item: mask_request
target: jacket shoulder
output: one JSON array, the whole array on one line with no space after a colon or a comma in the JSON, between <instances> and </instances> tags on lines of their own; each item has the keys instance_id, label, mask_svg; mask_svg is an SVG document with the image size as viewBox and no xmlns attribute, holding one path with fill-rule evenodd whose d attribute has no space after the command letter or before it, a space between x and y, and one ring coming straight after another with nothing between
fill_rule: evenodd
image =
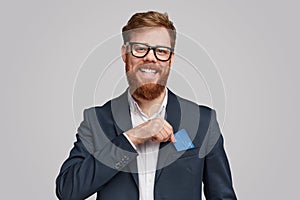
<instances>
[{"instance_id":1,"label":"jacket shoulder","mask_svg":"<svg viewBox=\"0 0 300 200\"><path fill-rule=\"evenodd\" d=\"M188 99L181 97L177 95L176 96L180 104L184 104L195 109L199 109L200 112L206 113L210 113L214 111L214 109L206 105L199 104Z\"/></svg>"},{"instance_id":2,"label":"jacket shoulder","mask_svg":"<svg viewBox=\"0 0 300 200\"><path fill-rule=\"evenodd\" d=\"M83 112L84 112L84 116L86 115L88 116L92 114L97 113L97 115L100 115L104 113L106 114L111 112L111 101L112 100L108 101L104 104L100 106L94 106L86 108L85 108Z\"/></svg>"}]
</instances>

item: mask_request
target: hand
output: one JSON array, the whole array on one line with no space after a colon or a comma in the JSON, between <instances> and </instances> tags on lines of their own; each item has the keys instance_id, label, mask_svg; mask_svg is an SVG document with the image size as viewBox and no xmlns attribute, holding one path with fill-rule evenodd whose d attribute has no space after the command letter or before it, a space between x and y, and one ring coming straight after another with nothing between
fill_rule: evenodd
<instances>
[{"instance_id":1,"label":"hand","mask_svg":"<svg viewBox=\"0 0 300 200\"><path fill-rule=\"evenodd\" d=\"M155 142L165 142L169 141L174 142L176 141L173 133L173 129L171 125L164 119L160 117L157 117L142 124L125 132L126 134L134 145L142 144L143 143L149 140L151 140Z\"/></svg>"}]
</instances>

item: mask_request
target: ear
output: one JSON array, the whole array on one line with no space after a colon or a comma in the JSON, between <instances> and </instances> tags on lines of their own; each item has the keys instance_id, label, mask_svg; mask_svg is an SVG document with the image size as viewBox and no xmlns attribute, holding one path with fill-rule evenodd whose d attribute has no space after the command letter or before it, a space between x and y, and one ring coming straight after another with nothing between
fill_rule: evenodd
<instances>
[{"instance_id":1,"label":"ear","mask_svg":"<svg viewBox=\"0 0 300 200\"><path fill-rule=\"evenodd\" d=\"M124 62L125 64L126 62L126 52L127 54L126 50L126 46L124 45L122 45L121 50L121 54L123 55L121 55Z\"/></svg>"},{"instance_id":2,"label":"ear","mask_svg":"<svg viewBox=\"0 0 300 200\"><path fill-rule=\"evenodd\" d=\"M174 59L174 52L173 52L170 59L169 64L170 62L170 68L172 64Z\"/></svg>"}]
</instances>

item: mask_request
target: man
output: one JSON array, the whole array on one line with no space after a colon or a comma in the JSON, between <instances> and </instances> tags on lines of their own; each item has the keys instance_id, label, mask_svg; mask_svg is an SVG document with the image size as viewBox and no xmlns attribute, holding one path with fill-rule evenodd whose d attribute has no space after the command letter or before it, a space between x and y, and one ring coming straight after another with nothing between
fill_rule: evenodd
<instances>
[{"instance_id":1,"label":"man","mask_svg":"<svg viewBox=\"0 0 300 200\"><path fill-rule=\"evenodd\" d=\"M215 111L207 107L197 105L174 94L166 86L167 80L174 57L176 30L166 13L150 12L134 14L122 30L124 42L122 49L122 58L125 64L129 88L120 96L108 102L103 106L91 108L84 111L84 119L78 130L77 139L68 159L64 163L56 181L56 192L59 199L84 199L97 192L97 199L108 200L200 200L202 195L202 181L204 185L204 192L207 200L218 199L237 199L233 190L229 164L223 146L223 141L217 121Z\"/></svg>"}]
</instances>

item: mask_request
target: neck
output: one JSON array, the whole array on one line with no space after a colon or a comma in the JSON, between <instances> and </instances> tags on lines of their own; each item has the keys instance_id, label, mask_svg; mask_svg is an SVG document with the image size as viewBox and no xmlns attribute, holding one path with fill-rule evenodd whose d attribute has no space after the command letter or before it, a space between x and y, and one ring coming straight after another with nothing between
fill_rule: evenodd
<instances>
[{"instance_id":1,"label":"neck","mask_svg":"<svg viewBox=\"0 0 300 200\"><path fill-rule=\"evenodd\" d=\"M166 89L164 89L164 90L160 95L160 96L155 99L151 100L147 100L140 98L139 98L134 95L133 96L133 97L138 104L142 111L149 117L153 115L153 114L158 112L160 108L166 94Z\"/></svg>"}]
</instances>

